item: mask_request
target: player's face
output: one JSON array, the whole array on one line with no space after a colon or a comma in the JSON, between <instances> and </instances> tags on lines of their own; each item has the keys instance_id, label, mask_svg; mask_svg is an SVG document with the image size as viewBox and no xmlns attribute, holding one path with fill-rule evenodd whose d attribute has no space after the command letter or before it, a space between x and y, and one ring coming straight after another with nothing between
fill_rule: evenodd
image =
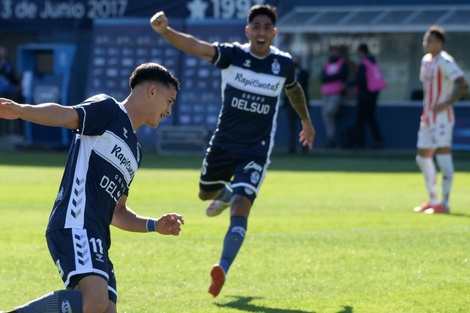
<instances>
[{"instance_id":1,"label":"player's face","mask_svg":"<svg viewBox=\"0 0 470 313\"><path fill-rule=\"evenodd\" d=\"M253 20L245 29L246 34L249 39L250 43L250 50L255 56L262 57L269 55L271 45L273 41L276 34L277 30L274 26L269 17L264 15L257 15Z\"/></svg>"},{"instance_id":2,"label":"player's face","mask_svg":"<svg viewBox=\"0 0 470 313\"><path fill-rule=\"evenodd\" d=\"M158 85L155 95L152 100L148 116L147 125L148 125L154 128L158 127L161 120L167 116L171 115L172 111L172 107L175 101L177 92L173 87L167 87L163 85Z\"/></svg>"},{"instance_id":3,"label":"player's face","mask_svg":"<svg viewBox=\"0 0 470 313\"><path fill-rule=\"evenodd\" d=\"M423 49L425 53L429 53L434 56L440 52L442 48L442 44L435 35L428 33L426 33L423 38Z\"/></svg>"}]
</instances>

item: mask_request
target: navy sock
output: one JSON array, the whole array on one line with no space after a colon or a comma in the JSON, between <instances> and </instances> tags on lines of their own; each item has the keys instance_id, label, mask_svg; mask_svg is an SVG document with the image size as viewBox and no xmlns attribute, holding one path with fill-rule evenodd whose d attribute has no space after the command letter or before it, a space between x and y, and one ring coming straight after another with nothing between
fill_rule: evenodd
<instances>
[{"instance_id":1,"label":"navy sock","mask_svg":"<svg viewBox=\"0 0 470 313\"><path fill-rule=\"evenodd\" d=\"M220 200L226 203L229 203L231 199L232 193L232 192L226 185L220 192L215 199Z\"/></svg>"},{"instance_id":2,"label":"navy sock","mask_svg":"<svg viewBox=\"0 0 470 313\"><path fill-rule=\"evenodd\" d=\"M52 292L42 297L32 301L15 310L19 313L58 313L65 312L78 313L82 313L82 299L80 291L70 290L61 290L59 291Z\"/></svg>"},{"instance_id":3,"label":"navy sock","mask_svg":"<svg viewBox=\"0 0 470 313\"><path fill-rule=\"evenodd\" d=\"M225 237L224 242L223 249L219 265L223 268L227 275L229 269L237 254L241 247L244 240L247 228L247 218L242 216L232 216L230 219L230 225Z\"/></svg>"}]
</instances>

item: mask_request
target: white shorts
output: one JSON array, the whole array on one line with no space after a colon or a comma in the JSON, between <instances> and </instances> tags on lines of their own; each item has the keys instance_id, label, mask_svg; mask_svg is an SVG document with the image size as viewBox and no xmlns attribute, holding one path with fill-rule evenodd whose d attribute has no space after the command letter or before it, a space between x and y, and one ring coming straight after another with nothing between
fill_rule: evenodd
<instances>
[{"instance_id":1,"label":"white shorts","mask_svg":"<svg viewBox=\"0 0 470 313\"><path fill-rule=\"evenodd\" d=\"M436 124L428 125L423 122L421 122L419 131L418 132L417 149L434 149L452 146L453 133L454 123Z\"/></svg>"}]
</instances>

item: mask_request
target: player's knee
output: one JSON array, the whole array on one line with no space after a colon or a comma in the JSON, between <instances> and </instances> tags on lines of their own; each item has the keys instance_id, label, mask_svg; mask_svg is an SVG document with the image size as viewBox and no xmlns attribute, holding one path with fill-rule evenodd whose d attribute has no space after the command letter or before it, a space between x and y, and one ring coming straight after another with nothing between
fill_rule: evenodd
<instances>
[{"instance_id":1,"label":"player's knee","mask_svg":"<svg viewBox=\"0 0 470 313\"><path fill-rule=\"evenodd\" d=\"M107 291L102 293L100 289L99 291L87 293L83 294L83 313L103 313L107 312L107 310L109 303L108 295Z\"/></svg>"},{"instance_id":2,"label":"player's knee","mask_svg":"<svg viewBox=\"0 0 470 313\"><path fill-rule=\"evenodd\" d=\"M207 198L207 194L205 192L201 191L200 190L198 196L200 200L204 200L202 201L208 200Z\"/></svg>"},{"instance_id":3,"label":"player's knee","mask_svg":"<svg viewBox=\"0 0 470 313\"><path fill-rule=\"evenodd\" d=\"M83 313L107 313L108 306L110 301L109 300L108 282L102 277L97 275L90 275L81 279L76 289L80 291L82 295Z\"/></svg>"},{"instance_id":4,"label":"player's knee","mask_svg":"<svg viewBox=\"0 0 470 313\"><path fill-rule=\"evenodd\" d=\"M106 296L106 298L100 298L102 299L96 298L95 300L89 301L84 301L83 304L83 313L103 313L107 312L109 301Z\"/></svg>"},{"instance_id":5,"label":"player's knee","mask_svg":"<svg viewBox=\"0 0 470 313\"><path fill-rule=\"evenodd\" d=\"M208 192L201 190L199 192L199 199L204 201L207 200L211 200L215 198L219 192L219 191L212 192Z\"/></svg>"}]
</instances>

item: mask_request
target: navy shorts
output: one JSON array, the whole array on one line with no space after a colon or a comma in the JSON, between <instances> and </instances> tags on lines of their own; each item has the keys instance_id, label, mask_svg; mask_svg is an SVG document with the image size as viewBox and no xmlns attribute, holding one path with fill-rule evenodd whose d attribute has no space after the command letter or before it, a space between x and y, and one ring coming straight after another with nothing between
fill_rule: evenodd
<instances>
[{"instance_id":1,"label":"navy shorts","mask_svg":"<svg viewBox=\"0 0 470 313\"><path fill-rule=\"evenodd\" d=\"M207 192L215 191L221 189L228 183L233 190L233 194L237 194L245 196L253 203L263 182L269 161L267 157L254 156L235 154L217 146L211 146L208 150L202 164L200 179L200 189Z\"/></svg>"},{"instance_id":2,"label":"navy shorts","mask_svg":"<svg viewBox=\"0 0 470 313\"><path fill-rule=\"evenodd\" d=\"M99 275L108 281L108 290L109 300L115 303L117 302L117 291L113 265L108 256L108 248L105 239L99 233L84 229L63 229L52 231L46 234L47 244L52 258L55 263L66 288L74 289L82 278L92 275Z\"/></svg>"}]
</instances>

